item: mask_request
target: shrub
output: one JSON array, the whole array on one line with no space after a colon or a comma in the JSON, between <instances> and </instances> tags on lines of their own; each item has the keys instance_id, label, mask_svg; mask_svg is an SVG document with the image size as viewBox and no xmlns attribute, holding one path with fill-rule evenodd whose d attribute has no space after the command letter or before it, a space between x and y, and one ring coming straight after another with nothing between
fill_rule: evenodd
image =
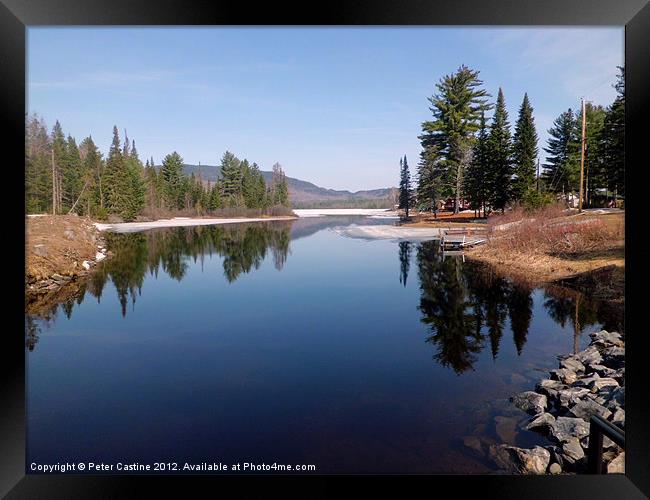
<instances>
[{"instance_id":1,"label":"shrub","mask_svg":"<svg viewBox=\"0 0 650 500\"><path fill-rule=\"evenodd\" d=\"M552 193L545 193L539 192L532 190L528 190L522 198L522 205L527 211L531 211L539 209L543 207L548 206L554 204L556 200Z\"/></svg>"}]
</instances>

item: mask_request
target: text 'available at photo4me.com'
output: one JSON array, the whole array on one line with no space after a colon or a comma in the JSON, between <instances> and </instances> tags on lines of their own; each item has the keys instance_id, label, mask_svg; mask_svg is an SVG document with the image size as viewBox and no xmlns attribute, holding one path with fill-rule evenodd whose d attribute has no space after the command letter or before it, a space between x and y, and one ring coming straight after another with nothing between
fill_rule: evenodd
<instances>
[{"instance_id":1,"label":"text 'available at photo4me.com'","mask_svg":"<svg viewBox=\"0 0 650 500\"><path fill-rule=\"evenodd\" d=\"M69 462L49 464L44 464L33 462L28 465L28 473L40 474L45 473L147 473L233 473L246 472L255 473L268 472L272 473L277 472L283 473L288 472L316 472L316 466L312 464L280 464L276 462L268 463L239 462L231 464L216 462L190 463L168 462L139 463L135 462L129 463L118 462L112 463L98 462Z\"/></svg>"}]
</instances>

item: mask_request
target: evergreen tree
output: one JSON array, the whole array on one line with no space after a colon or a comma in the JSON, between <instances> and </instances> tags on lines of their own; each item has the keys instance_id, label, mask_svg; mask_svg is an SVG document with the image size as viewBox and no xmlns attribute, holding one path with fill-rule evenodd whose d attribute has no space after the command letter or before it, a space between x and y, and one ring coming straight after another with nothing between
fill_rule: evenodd
<instances>
[{"instance_id":1,"label":"evergreen tree","mask_svg":"<svg viewBox=\"0 0 650 500\"><path fill-rule=\"evenodd\" d=\"M170 154L166 155L163 160L159 175L160 177L160 186L165 205L170 209L178 209L182 208L184 203L183 196L183 161L178 153L175 151Z\"/></svg>"},{"instance_id":2,"label":"evergreen tree","mask_svg":"<svg viewBox=\"0 0 650 500\"><path fill-rule=\"evenodd\" d=\"M462 192L464 171L471 158L471 148L473 144L473 134L478 130L481 113L490 107L485 99L490 95L484 90L479 88L483 82L478 78L479 72L470 69L463 65L454 74L443 77L436 87L438 93L429 98L434 119L422 124L423 134L419 137L428 157L435 153L440 156L438 174L440 178L438 184L441 189L441 195L455 197L455 213L459 211Z\"/></svg>"},{"instance_id":3,"label":"evergreen tree","mask_svg":"<svg viewBox=\"0 0 650 500\"><path fill-rule=\"evenodd\" d=\"M544 168L543 177L548 191L566 193L579 187L579 158L577 154L579 150L579 143L576 143L576 122L572 109L565 111L554 121L553 126L548 132L550 136L547 146L544 150L548 155Z\"/></svg>"},{"instance_id":4,"label":"evergreen tree","mask_svg":"<svg viewBox=\"0 0 650 500\"><path fill-rule=\"evenodd\" d=\"M82 168L82 163L78 147L75 140L72 136L68 135L66 141L62 159L61 160L61 167L63 194L63 203L62 208L65 214L72 209L73 205L77 202L83 188L85 173ZM78 202L75 208L76 212L78 206Z\"/></svg>"},{"instance_id":5,"label":"evergreen tree","mask_svg":"<svg viewBox=\"0 0 650 500\"><path fill-rule=\"evenodd\" d=\"M519 115L515 127L515 132L513 142L513 154L514 172L515 176L512 187L512 194L514 199L518 201L522 199L526 192L534 188L536 176L535 167L535 163L538 151L537 146L537 135L534 122L533 111L526 93L519 111Z\"/></svg>"},{"instance_id":6,"label":"evergreen tree","mask_svg":"<svg viewBox=\"0 0 650 500\"><path fill-rule=\"evenodd\" d=\"M234 207L241 206L243 201L243 193L242 174L240 162L235 155L226 150L222 158L220 168L220 178L223 196L225 205L229 207Z\"/></svg>"},{"instance_id":7,"label":"evergreen tree","mask_svg":"<svg viewBox=\"0 0 650 500\"><path fill-rule=\"evenodd\" d=\"M488 154L489 160L488 181L490 192L490 203L493 209L499 209L503 211L511 196L512 162L512 147L507 112L503 93L500 87L488 139Z\"/></svg>"},{"instance_id":8,"label":"evergreen tree","mask_svg":"<svg viewBox=\"0 0 650 500\"><path fill-rule=\"evenodd\" d=\"M289 200L288 183L284 172L280 164L276 163L273 167L272 183L271 192L272 190L273 199L272 204L274 205L289 206Z\"/></svg>"},{"instance_id":9,"label":"evergreen tree","mask_svg":"<svg viewBox=\"0 0 650 500\"><path fill-rule=\"evenodd\" d=\"M117 127L114 125L112 143L109 152L104 173L106 197L106 207L109 212L119 215L126 221L134 220L138 213L138 199L134 187L133 170L128 164L122 153Z\"/></svg>"},{"instance_id":10,"label":"evergreen tree","mask_svg":"<svg viewBox=\"0 0 650 500\"><path fill-rule=\"evenodd\" d=\"M410 172L407 161L406 154L403 159L400 157L400 185L399 208L405 210L405 217L409 218L409 211L412 200L412 190L410 176Z\"/></svg>"},{"instance_id":11,"label":"evergreen tree","mask_svg":"<svg viewBox=\"0 0 650 500\"><path fill-rule=\"evenodd\" d=\"M489 181L490 160L488 139L489 139L484 113L481 116L477 140L476 140L472 157L472 161L469 166L466 173L465 192L471 203L472 208L479 211L483 209L484 217L486 213L486 206L492 198Z\"/></svg>"},{"instance_id":12,"label":"evergreen tree","mask_svg":"<svg viewBox=\"0 0 650 500\"><path fill-rule=\"evenodd\" d=\"M79 148L82 157L84 174L84 183L85 189L83 199L80 203L86 214L103 216L102 210L103 206L102 186L103 166L102 155L95 144L91 136L89 136L82 141Z\"/></svg>"},{"instance_id":13,"label":"evergreen tree","mask_svg":"<svg viewBox=\"0 0 650 500\"><path fill-rule=\"evenodd\" d=\"M612 104L607 108L598 143L599 157L599 187L604 187L615 195L625 195L624 175L625 171L625 151L624 147L625 129L625 91L624 78L625 72L623 67L619 67L620 71L617 82L614 87L617 91L617 96Z\"/></svg>"},{"instance_id":14,"label":"evergreen tree","mask_svg":"<svg viewBox=\"0 0 650 500\"><path fill-rule=\"evenodd\" d=\"M134 140L132 144L129 155L126 159L128 173L130 184L130 211L134 214L133 217L141 212L145 205L146 191L143 166L138 156Z\"/></svg>"},{"instance_id":15,"label":"evergreen tree","mask_svg":"<svg viewBox=\"0 0 650 500\"><path fill-rule=\"evenodd\" d=\"M440 174L440 158L434 147L429 147L421 151L420 158L417 169L417 185L416 192L417 206L420 211L432 211L437 212L437 205L441 190L439 183L442 176Z\"/></svg>"},{"instance_id":16,"label":"evergreen tree","mask_svg":"<svg viewBox=\"0 0 650 500\"><path fill-rule=\"evenodd\" d=\"M35 213L52 212L52 174L51 157L52 147L45 122L38 116L34 114L26 121L25 158L25 191L26 209L28 213Z\"/></svg>"}]
</instances>

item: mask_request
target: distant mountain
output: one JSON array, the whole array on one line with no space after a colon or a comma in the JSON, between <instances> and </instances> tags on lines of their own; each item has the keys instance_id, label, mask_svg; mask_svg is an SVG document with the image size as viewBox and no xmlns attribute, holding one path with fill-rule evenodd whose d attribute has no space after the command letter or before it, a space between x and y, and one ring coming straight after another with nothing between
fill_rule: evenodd
<instances>
[{"instance_id":1,"label":"distant mountain","mask_svg":"<svg viewBox=\"0 0 650 500\"><path fill-rule=\"evenodd\" d=\"M386 208L391 206L390 193L392 188L386 188L353 192L346 190L337 190L322 188L310 182L290 177L287 177L291 202L295 208ZM219 166L184 164L184 170L187 175L200 175L203 181L215 182L219 179L220 171ZM267 183L271 183L272 172L268 171L261 171Z\"/></svg>"}]
</instances>

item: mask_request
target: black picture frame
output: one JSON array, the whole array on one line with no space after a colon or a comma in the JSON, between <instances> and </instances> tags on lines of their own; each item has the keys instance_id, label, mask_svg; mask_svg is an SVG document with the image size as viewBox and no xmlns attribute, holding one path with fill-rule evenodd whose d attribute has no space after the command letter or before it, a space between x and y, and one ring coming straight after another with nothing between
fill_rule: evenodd
<instances>
[{"instance_id":1,"label":"black picture frame","mask_svg":"<svg viewBox=\"0 0 650 500\"><path fill-rule=\"evenodd\" d=\"M7 359L0 365L2 391L0 411L0 494L10 498L119 498L151 494L154 488L171 495L187 497L192 486L219 494L225 483L242 497L261 487L265 495L274 486L297 486L305 496L341 494L345 491L337 476L294 477L276 476L121 476L25 475L25 376L24 315L18 310L24 306L24 271L15 263L24 262L24 248L19 241L24 234L24 200L18 187L23 183L24 145L26 27L41 25L441 25L574 25L625 26L626 102L626 339L629 361L627 369L626 475L514 476L503 475L453 476L346 477L351 483L363 479L364 492L369 488L408 495L407 486L421 487L435 497L446 492L502 498L548 498L559 499L642 498L650 496L650 451L647 376L642 302L647 268L640 215L644 173L650 165L644 150L648 139L642 124L650 114L650 6L647 0L548 0L543 2L526 0L401 0L366 0L278 5L275 1L253 6L242 1L124 0L0 0L0 93L4 167L2 199L13 234L5 243L11 250L8 270L2 273L7 302L2 350ZM9 193L16 193L16 199L9 202Z\"/></svg>"}]
</instances>

